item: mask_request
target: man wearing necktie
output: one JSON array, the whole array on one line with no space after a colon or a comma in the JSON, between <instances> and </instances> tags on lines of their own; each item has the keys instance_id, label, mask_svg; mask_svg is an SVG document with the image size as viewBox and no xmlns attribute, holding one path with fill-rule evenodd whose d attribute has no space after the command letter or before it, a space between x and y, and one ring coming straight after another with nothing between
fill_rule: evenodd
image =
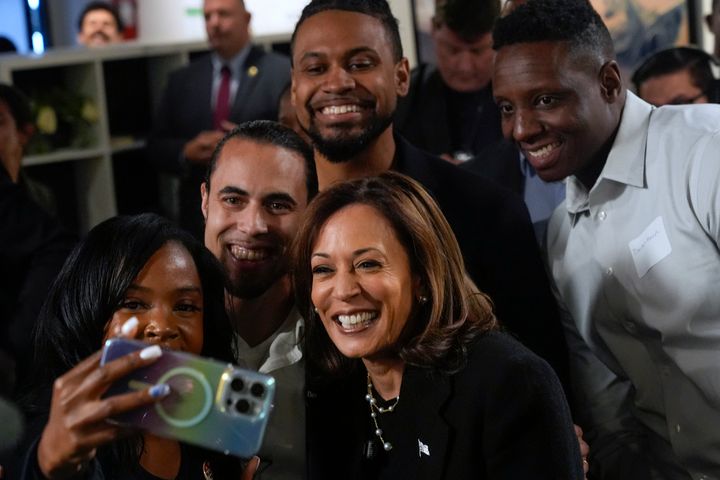
<instances>
[{"instance_id":1,"label":"man wearing necktie","mask_svg":"<svg viewBox=\"0 0 720 480\"><path fill-rule=\"evenodd\" d=\"M279 96L289 80L290 67L288 59L278 54L267 52L251 44L249 36L250 13L246 10L242 0L205 0L203 6L206 30L211 52L170 75L156 116L153 133L149 146L150 159L158 169L180 178L178 221L183 227L202 239L203 222L200 210L200 185L213 150L226 131L232 129L236 123L258 119L276 119Z\"/></svg>"}]
</instances>

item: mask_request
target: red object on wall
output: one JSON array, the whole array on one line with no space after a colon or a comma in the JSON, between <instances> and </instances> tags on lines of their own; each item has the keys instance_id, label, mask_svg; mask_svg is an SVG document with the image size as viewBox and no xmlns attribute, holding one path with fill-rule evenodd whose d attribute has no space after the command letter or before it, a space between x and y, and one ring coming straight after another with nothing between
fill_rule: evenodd
<instances>
[{"instance_id":1,"label":"red object on wall","mask_svg":"<svg viewBox=\"0 0 720 480\"><path fill-rule=\"evenodd\" d=\"M138 30L137 0L112 0L112 3L118 11L124 25L123 37L127 40L136 39Z\"/></svg>"}]
</instances>

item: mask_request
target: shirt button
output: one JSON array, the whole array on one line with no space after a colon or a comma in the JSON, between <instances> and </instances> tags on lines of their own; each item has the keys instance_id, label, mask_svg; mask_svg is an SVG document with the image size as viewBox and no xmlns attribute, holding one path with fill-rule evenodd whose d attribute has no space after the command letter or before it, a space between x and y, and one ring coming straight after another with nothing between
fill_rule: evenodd
<instances>
[{"instance_id":1,"label":"shirt button","mask_svg":"<svg viewBox=\"0 0 720 480\"><path fill-rule=\"evenodd\" d=\"M606 219L607 215L605 211L600 211L598 215L598 218L602 221L604 221Z\"/></svg>"},{"instance_id":2,"label":"shirt button","mask_svg":"<svg viewBox=\"0 0 720 480\"><path fill-rule=\"evenodd\" d=\"M612 276L614 272L615 271L611 268L613 267L608 267L610 268L607 268L605 273L606 273L607 276Z\"/></svg>"},{"instance_id":3,"label":"shirt button","mask_svg":"<svg viewBox=\"0 0 720 480\"><path fill-rule=\"evenodd\" d=\"M681 427L680 424L676 424L675 426L675 430L678 435L681 431Z\"/></svg>"},{"instance_id":4,"label":"shirt button","mask_svg":"<svg viewBox=\"0 0 720 480\"><path fill-rule=\"evenodd\" d=\"M624 322L625 329L632 333L636 331L636 326L632 323L632 322L628 321Z\"/></svg>"}]
</instances>

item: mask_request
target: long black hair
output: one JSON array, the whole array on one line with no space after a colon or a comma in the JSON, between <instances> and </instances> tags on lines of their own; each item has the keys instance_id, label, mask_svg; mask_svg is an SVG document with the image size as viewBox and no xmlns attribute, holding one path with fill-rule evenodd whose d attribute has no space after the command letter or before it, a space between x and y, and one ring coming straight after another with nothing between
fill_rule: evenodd
<instances>
[{"instance_id":1,"label":"long black hair","mask_svg":"<svg viewBox=\"0 0 720 480\"><path fill-rule=\"evenodd\" d=\"M211 253L191 235L160 216L153 214L143 214L135 216L120 216L107 220L93 228L68 258L52 287L39 316L35 332L35 379L27 408L30 415L43 417L48 412L52 382L99 349L102 345L106 327L114 312L119 309L128 288L154 253L169 242L177 242L185 248L193 259L202 285L204 306L203 325L204 337L202 355L225 361L232 361L232 331L224 309L224 278L220 265ZM136 438L129 441L117 442L99 452L102 456L111 455L119 465L136 468L141 450L141 438Z\"/></svg>"}]
</instances>

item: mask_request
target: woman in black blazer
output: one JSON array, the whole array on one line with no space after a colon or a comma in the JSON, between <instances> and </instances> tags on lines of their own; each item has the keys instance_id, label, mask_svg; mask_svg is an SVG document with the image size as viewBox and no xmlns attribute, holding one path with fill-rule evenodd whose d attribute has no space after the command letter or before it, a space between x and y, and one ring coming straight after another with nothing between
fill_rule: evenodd
<instances>
[{"instance_id":1,"label":"woman in black blazer","mask_svg":"<svg viewBox=\"0 0 720 480\"><path fill-rule=\"evenodd\" d=\"M306 347L308 358L308 477L314 480L326 478L399 479L403 478L446 479L582 479L583 475L579 448L562 388L549 365L507 335L499 332L489 299L467 277L455 236L432 198L413 179L389 171L377 177L338 184L319 195L310 206L294 246L294 283L299 308L307 320Z\"/></svg>"}]
</instances>

